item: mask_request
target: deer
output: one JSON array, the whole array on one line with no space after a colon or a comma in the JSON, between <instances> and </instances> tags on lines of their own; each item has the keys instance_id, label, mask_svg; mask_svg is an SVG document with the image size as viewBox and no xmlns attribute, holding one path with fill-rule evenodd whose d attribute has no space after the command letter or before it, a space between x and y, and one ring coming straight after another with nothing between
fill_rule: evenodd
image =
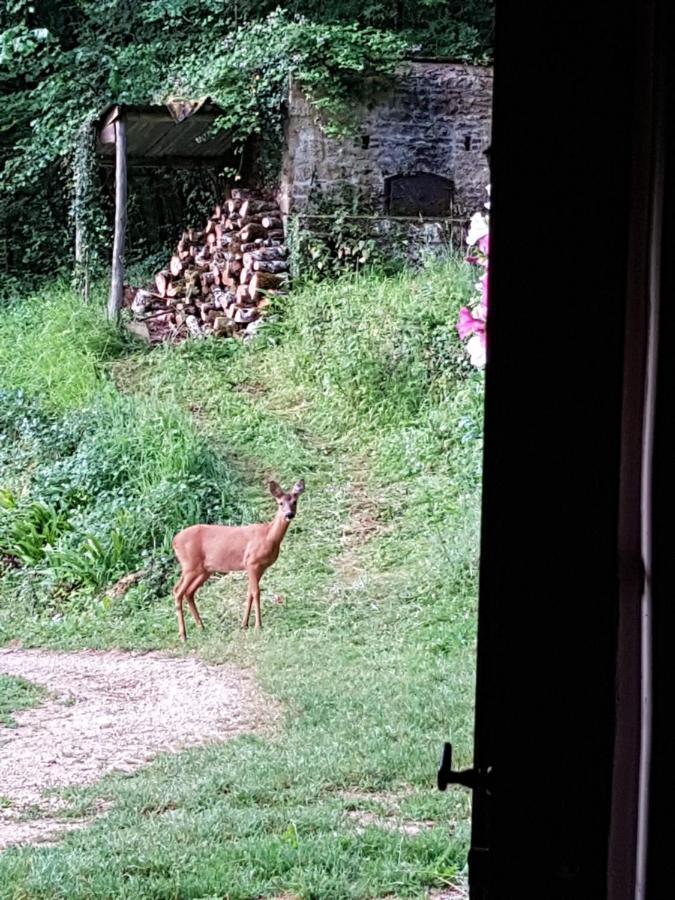
<instances>
[{"instance_id":1,"label":"deer","mask_svg":"<svg viewBox=\"0 0 675 900\"><path fill-rule=\"evenodd\" d=\"M255 610L255 629L261 629L260 581L265 571L277 560L281 545L290 523L296 514L298 499L305 489L304 480L299 480L288 494L276 481L269 481L268 488L277 503L277 511L271 522L239 526L197 524L179 531L173 539L172 545L181 569L181 575L173 590L180 640L185 643L186 637L183 604L185 600L198 629L204 629L195 601L195 594L213 574L246 571L248 575L248 590L246 606L241 627L247 629L253 606Z\"/></svg>"}]
</instances>

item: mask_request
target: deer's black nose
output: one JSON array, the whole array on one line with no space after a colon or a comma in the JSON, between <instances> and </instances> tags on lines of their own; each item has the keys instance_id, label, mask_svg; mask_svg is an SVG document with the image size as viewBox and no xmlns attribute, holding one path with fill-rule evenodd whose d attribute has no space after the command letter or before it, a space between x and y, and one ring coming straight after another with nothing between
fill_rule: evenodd
<instances>
[{"instance_id":1,"label":"deer's black nose","mask_svg":"<svg viewBox=\"0 0 675 900\"><path fill-rule=\"evenodd\" d=\"M288 512L285 517L287 521L289 521L293 519L295 515L295 513L293 512Z\"/></svg>"}]
</instances>

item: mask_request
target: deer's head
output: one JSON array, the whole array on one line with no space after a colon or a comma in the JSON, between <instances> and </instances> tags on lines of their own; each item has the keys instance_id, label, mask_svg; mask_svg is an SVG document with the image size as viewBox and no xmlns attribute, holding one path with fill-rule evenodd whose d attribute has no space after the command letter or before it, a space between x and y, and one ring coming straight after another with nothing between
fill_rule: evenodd
<instances>
[{"instance_id":1,"label":"deer's head","mask_svg":"<svg viewBox=\"0 0 675 900\"><path fill-rule=\"evenodd\" d=\"M289 521L293 519L296 513L297 502L300 495L305 489L304 480L299 480L288 494L284 491L276 481L269 481L269 488L270 492L277 502L279 510L283 513L285 520Z\"/></svg>"}]
</instances>

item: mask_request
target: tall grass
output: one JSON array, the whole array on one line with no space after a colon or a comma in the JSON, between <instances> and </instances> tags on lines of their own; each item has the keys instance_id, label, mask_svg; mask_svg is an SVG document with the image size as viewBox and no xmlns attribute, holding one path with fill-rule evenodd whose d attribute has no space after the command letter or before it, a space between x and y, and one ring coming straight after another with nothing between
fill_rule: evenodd
<instances>
[{"instance_id":1,"label":"tall grass","mask_svg":"<svg viewBox=\"0 0 675 900\"><path fill-rule=\"evenodd\" d=\"M41 399L45 407L60 412L81 407L93 400L100 391L106 363L122 353L127 344L119 331L103 319L99 304L84 305L66 284L58 283L20 301L13 297L2 298L2 315L0 319L0 387L14 388Z\"/></svg>"}]
</instances>

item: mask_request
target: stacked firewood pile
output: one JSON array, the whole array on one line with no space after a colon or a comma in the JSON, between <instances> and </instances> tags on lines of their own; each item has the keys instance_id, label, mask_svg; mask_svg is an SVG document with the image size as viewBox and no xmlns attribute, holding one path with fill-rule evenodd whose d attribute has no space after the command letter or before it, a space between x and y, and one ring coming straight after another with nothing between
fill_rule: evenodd
<instances>
[{"instance_id":1,"label":"stacked firewood pile","mask_svg":"<svg viewBox=\"0 0 675 900\"><path fill-rule=\"evenodd\" d=\"M272 295L286 292L288 285L288 264L280 211L276 202L243 189L232 189L229 198L215 207L203 230L189 229L184 232L167 267L154 275L154 284L145 289L131 289L125 294L134 319L134 330L142 329L151 342L209 335L246 337L254 335Z\"/></svg>"}]
</instances>

